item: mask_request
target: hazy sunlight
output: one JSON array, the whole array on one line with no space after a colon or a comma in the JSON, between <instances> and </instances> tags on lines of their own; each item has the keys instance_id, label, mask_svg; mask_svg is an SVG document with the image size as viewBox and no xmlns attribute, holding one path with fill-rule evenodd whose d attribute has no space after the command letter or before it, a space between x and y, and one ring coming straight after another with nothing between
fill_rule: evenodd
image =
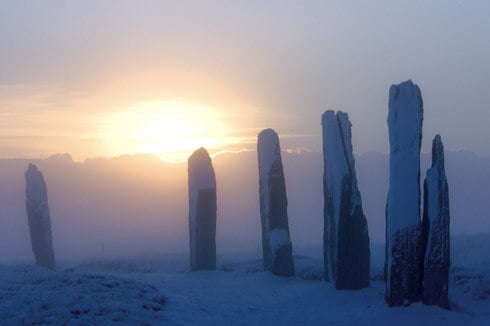
<instances>
[{"instance_id":1,"label":"hazy sunlight","mask_svg":"<svg viewBox=\"0 0 490 326\"><path fill-rule=\"evenodd\" d=\"M230 127L226 125L219 112L208 107L189 104L179 101L155 101L153 102L146 102L126 110L107 115L101 120L99 136L103 139L109 153L113 155L143 153L152 153L167 161L185 161L194 150L202 146L211 149L218 149L231 144L239 142L238 138L229 136Z\"/></svg>"}]
</instances>

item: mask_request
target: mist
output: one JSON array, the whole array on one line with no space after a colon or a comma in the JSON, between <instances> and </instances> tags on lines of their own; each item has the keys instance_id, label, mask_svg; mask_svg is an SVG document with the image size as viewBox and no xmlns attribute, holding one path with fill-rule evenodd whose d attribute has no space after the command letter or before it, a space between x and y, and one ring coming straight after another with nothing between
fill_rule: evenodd
<instances>
[{"instance_id":1,"label":"mist","mask_svg":"<svg viewBox=\"0 0 490 326\"><path fill-rule=\"evenodd\" d=\"M96 158L77 163L66 153L43 159L0 159L0 262L33 261L25 208L25 187L24 172L29 162L35 163L43 173L47 184L56 259L73 261L96 258L107 258L169 254L188 255L189 246L188 223L187 164L167 163L151 155L122 156L114 158ZM249 253L259 258L261 254L257 154L253 151L234 153L227 153L216 156L213 161L216 173L218 202L217 241L218 264L220 255L238 253ZM321 253L323 230L323 163L321 153L308 151L283 152L291 238L294 248L310 248ZM464 151L447 153L446 163L450 194L451 234L469 234L490 232L490 209L486 203L490 179L490 159ZM372 245L383 244L385 235L385 209L388 186L388 155L374 152L356 156L358 180L369 228ZM421 177L430 165L430 156L422 154Z\"/></svg>"}]
</instances>

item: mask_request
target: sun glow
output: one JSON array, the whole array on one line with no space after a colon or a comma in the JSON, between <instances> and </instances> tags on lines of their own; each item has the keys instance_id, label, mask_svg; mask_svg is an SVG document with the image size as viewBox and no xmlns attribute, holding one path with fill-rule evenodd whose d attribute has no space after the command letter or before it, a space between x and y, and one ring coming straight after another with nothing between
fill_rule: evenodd
<instances>
[{"instance_id":1,"label":"sun glow","mask_svg":"<svg viewBox=\"0 0 490 326\"><path fill-rule=\"evenodd\" d=\"M239 143L239 138L230 136L230 128L218 111L205 106L193 105L178 101L159 101L157 102L146 102L123 111L112 113L104 117L100 122L100 136L103 140L110 155L149 153L157 155L164 160L176 162L185 161L194 150L200 147L217 150L222 149L229 145Z\"/></svg>"}]
</instances>

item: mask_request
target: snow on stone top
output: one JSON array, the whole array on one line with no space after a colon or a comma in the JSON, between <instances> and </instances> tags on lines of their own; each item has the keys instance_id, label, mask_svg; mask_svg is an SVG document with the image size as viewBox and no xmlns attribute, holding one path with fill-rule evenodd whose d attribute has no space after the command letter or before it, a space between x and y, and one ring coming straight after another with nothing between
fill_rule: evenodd
<instances>
[{"instance_id":1,"label":"snow on stone top","mask_svg":"<svg viewBox=\"0 0 490 326\"><path fill-rule=\"evenodd\" d=\"M329 193L333 195L332 199L334 212L334 220L336 228L339 225L341 198L343 192L342 185L342 181L345 176L349 174L349 168L345 152L344 142L343 144L340 122L333 110L326 110L322 116L323 143L324 161L325 169L326 173L325 177L327 186ZM344 119L348 119L347 114L341 114L337 116L345 123Z\"/></svg>"},{"instance_id":2,"label":"snow on stone top","mask_svg":"<svg viewBox=\"0 0 490 326\"><path fill-rule=\"evenodd\" d=\"M333 110L326 110L322 116L323 136L323 148L325 155L325 162L328 175L327 176L327 181L330 187L337 188L341 187L340 183L343 177L348 174L349 170L346 160L345 152L342 137L342 132L340 128L339 122ZM330 189L335 193L341 194L340 189ZM348 115L344 114L341 119L345 119Z\"/></svg>"},{"instance_id":3,"label":"snow on stone top","mask_svg":"<svg viewBox=\"0 0 490 326\"><path fill-rule=\"evenodd\" d=\"M354 167L355 163L354 161L353 152L351 130L352 125L350 121L347 113L340 111L337 112L337 117L339 124L340 129L343 136L345 151L345 155L348 161L348 164L352 174L355 175L355 171Z\"/></svg>"},{"instance_id":4,"label":"snow on stone top","mask_svg":"<svg viewBox=\"0 0 490 326\"><path fill-rule=\"evenodd\" d=\"M339 122L340 129L343 136L344 149L349 171L351 175L351 190L352 188L351 196L352 196L351 200L355 201L362 206L362 202L360 193L358 190L357 179L355 165L355 161L353 153L352 138L352 131L351 133L352 124L347 113L338 110L337 114L337 118ZM356 205L352 204L352 210L356 209Z\"/></svg>"},{"instance_id":5,"label":"snow on stone top","mask_svg":"<svg viewBox=\"0 0 490 326\"><path fill-rule=\"evenodd\" d=\"M205 149L201 147L197 150L189 157L188 162L189 184L189 190L198 191L204 189L216 188L215 174L212 166L211 159L208 153Z\"/></svg>"},{"instance_id":6,"label":"snow on stone top","mask_svg":"<svg viewBox=\"0 0 490 326\"><path fill-rule=\"evenodd\" d=\"M420 151L422 135L423 113L423 102L419 87L410 80L390 87L388 120L390 149L390 181L387 211L388 217L388 235L392 235L397 231L420 222Z\"/></svg>"},{"instance_id":7,"label":"snow on stone top","mask_svg":"<svg viewBox=\"0 0 490 326\"><path fill-rule=\"evenodd\" d=\"M261 176L267 176L269 173L275 161L280 160L281 158L279 139L277 133L272 129L266 129L259 133L258 138L258 147L259 167L259 171Z\"/></svg>"},{"instance_id":8,"label":"snow on stone top","mask_svg":"<svg viewBox=\"0 0 490 326\"><path fill-rule=\"evenodd\" d=\"M259 133L257 146L259 170L259 178L261 198L263 199L264 206L263 207L265 216L269 216L269 175L274 163L281 160L281 153L278 135L273 129L265 129ZM265 237L269 239L268 231L266 231Z\"/></svg>"},{"instance_id":9,"label":"snow on stone top","mask_svg":"<svg viewBox=\"0 0 490 326\"><path fill-rule=\"evenodd\" d=\"M389 128L390 138L390 144L393 148L395 152L410 150L421 146L418 144L414 144L422 133L423 109L423 104L420 88L410 80L409 80L396 85L392 85L389 92L389 104L388 125L393 127Z\"/></svg>"},{"instance_id":10,"label":"snow on stone top","mask_svg":"<svg viewBox=\"0 0 490 326\"><path fill-rule=\"evenodd\" d=\"M190 156L188 160L188 187L190 216L190 228L192 233L191 238L191 247L195 247L196 229L196 214L198 195L201 190L216 188L216 184L215 175L210 156L206 150L201 147ZM195 262L195 255L194 256L191 251L191 261L193 265Z\"/></svg>"}]
</instances>

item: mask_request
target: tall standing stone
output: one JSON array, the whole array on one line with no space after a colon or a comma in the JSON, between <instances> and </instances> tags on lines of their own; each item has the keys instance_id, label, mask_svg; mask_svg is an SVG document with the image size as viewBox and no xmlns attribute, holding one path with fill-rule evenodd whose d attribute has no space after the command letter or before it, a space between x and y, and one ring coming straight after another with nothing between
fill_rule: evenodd
<instances>
[{"instance_id":1,"label":"tall standing stone","mask_svg":"<svg viewBox=\"0 0 490 326\"><path fill-rule=\"evenodd\" d=\"M258 136L258 153L259 175L260 199L260 207L262 230L263 260L265 270L270 270L273 274L281 276L294 276L294 264L292 254L292 244L290 239L288 222L286 189L279 140L277 133L271 129L265 129Z\"/></svg>"},{"instance_id":2,"label":"tall standing stone","mask_svg":"<svg viewBox=\"0 0 490 326\"><path fill-rule=\"evenodd\" d=\"M369 238L367 221L363 212L361 196L357 184L351 137L351 124L347 114L339 111L336 115L334 111L328 110L322 115L323 139L324 174L323 182L324 190L324 277L326 281L335 280L337 289L359 289L369 286L370 257Z\"/></svg>"},{"instance_id":3,"label":"tall standing stone","mask_svg":"<svg viewBox=\"0 0 490 326\"><path fill-rule=\"evenodd\" d=\"M190 271L203 270L216 270L216 221L217 209L216 186L215 175L210 156L204 148L200 148L191 155L188 160L188 180L189 202L189 222L190 244Z\"/></svg>"},{"instance_id":4,"label":"tall standing stone","mask_svg":"<svg viewBox=\"0 0 490 326\"><path fill-rule=\"evenodd\" d=\"M425 304L436 305L446 309L449 307L448 298L448 284L450 261L450 221L448 184L445 172L444 149L441 138L438 134L433 141L432 150L432 167L428 170L424 184L424 209L422 231L423 244L426 249L424 259L424 264L421 294L422 294L422 300Z\"/></svg>"},{"instance_id":5,"label":"tall standing stone","mask_svg":"<svg viewBox=\"0 0 490 326\"><path fill-rule=\"evenodd\" d=\"M420 232L421 228L420 213L421 196L420 191L420 154L422 135L423 111L423 103L420 88L409 80L398 85L392 85L389 94L389 112L388 119L390 150L390 171L389 190L386 211L386 278L387 283L385 299L390 306L399 305L406 305L419 300L421 276L421 250Z\"/></svg>"},{"instance_id":6,"label":"tall standing stone","mask_svg":"<svg viewBox=\"0 0 490 326\"><path fill-rule=\"evenodd\" d=\"M29 164L28 168L25 173L26 185L26 208L28 220L32 248L35 258L36 264L51 270L55 270L55 262L52 237L50 215L48 203L47 188L42 174L34 164Z\"/></svg>"}]
</instances>

